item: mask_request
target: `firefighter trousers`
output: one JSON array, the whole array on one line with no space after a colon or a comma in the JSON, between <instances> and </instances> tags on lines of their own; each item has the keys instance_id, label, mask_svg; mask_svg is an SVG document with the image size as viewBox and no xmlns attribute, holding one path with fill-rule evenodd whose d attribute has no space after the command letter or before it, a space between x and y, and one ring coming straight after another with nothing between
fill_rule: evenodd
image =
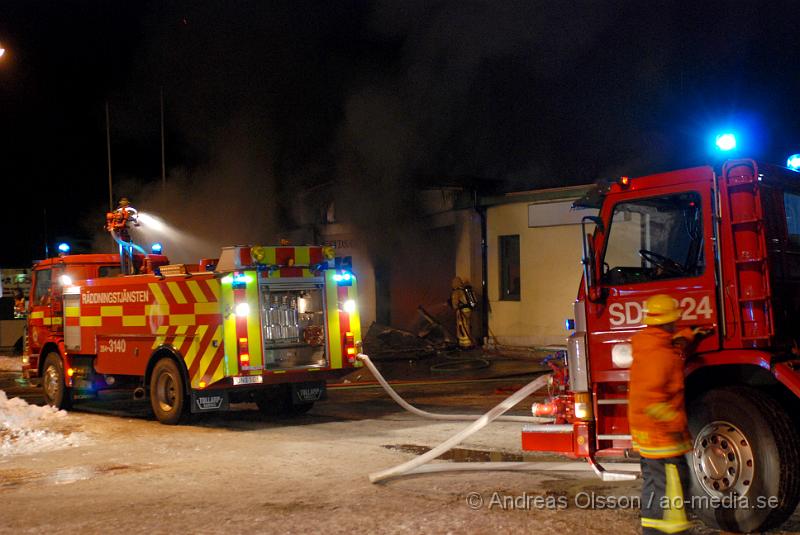
<instances>
[{"instance_id":1,"label":"firefighter trousers","mask_svg":"<svg viewBox=\"0 0 800 535\"><path fill-rule=\"evenodd\" d=\"M467 307L457 309L456 314L456 328L458 341L460 349L471 349L474 345L471 335L471 317L472 309Z\"/></svg>"},{"instance_id":2,"label":"firefighter trousers","mask_svg":"<svg viewBox=\"0 0 800 535\"><path fill-rule=\"evenodd\" d=\"M687 517L688 502L684 498L689 498L689 468L684 456L659 459L641 458L641 464L643 483L641 501L641 522L644 535L669 534L681 534L688 533L691 525Z\"/></svg>"}]
</instances>

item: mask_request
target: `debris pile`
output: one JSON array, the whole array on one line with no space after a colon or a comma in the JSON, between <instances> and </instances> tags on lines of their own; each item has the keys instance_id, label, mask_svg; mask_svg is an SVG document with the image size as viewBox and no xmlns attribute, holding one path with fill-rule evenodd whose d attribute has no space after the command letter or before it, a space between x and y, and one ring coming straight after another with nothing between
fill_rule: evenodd
<instances>
[{"instance_id":1,"label":"debris pile","mask_svg":"<svg viewBox=\"0 0 800 535\"><path fill-rule=\"evenodd\" d=\"M434 356L439 352L456 347L456 342L452 335L444 328L440 322L421 307L418 307L420 316L414 327L415 332L408 331L376 323L372 324L363 340L364 350L373 360L423 359Z\"/></svg>"}]
</instances>

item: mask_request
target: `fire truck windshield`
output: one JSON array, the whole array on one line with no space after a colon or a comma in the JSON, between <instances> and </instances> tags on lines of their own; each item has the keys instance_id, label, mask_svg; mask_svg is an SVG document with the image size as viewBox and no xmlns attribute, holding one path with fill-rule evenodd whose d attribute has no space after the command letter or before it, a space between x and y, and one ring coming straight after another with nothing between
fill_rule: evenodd
<instances>
[{"instance_id":1,"label":"fire truck windshield","mask_svg":"<svg viewBox=\"0 0 800 535\"><path fill-rule=\"evenodd\" d=\"M603 262L603 283L612 285L642 282L672 278L696 276L702 273L704 268L701 199L697 193L690 192L678 194L632 200L619 203L614 207Z\"/></svg>"}]
</instances>

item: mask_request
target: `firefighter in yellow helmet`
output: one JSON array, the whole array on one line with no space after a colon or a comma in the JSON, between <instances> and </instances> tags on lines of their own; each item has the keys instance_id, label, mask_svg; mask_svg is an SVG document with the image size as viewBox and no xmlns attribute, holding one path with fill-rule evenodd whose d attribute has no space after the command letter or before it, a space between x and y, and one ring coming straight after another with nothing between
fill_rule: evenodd
<instances>
[{"instance_id":1,"label":"firefighter in yellow helmet","mask_svg":"<svg viewBox=\"0 0 800 535\"><path fill-rule=\"evenodd\" d=\"M645 301L645 328L632 337L633 362L630 369L629 398L629 420L634 446L640 452L643 483L641 505L643 534L684 533L691 525L687 518L684 498L688 497L689 468L684 455L692 450L692 446L684 403L684 362L682 348L692 343L695 337L707 335L708 331L685 329L676 334L676 322L681 318L682 312L675 299L668 295L658 293Z\"/></svg>"},{"instance_id":2,"label":"firefighter in yellow helmet","mask_svg":"<svg viewBox=\"0 0 800 535\"><path fill-rule=\"evenodd\" d=\"M471 286L459 277L454 277L452 284L452 289L449 303L456 313L456 329L459 348L464 349L470 349L474 347L474 343L471 334L471 313L477 303Z\"/></svg>"}]
</instances>

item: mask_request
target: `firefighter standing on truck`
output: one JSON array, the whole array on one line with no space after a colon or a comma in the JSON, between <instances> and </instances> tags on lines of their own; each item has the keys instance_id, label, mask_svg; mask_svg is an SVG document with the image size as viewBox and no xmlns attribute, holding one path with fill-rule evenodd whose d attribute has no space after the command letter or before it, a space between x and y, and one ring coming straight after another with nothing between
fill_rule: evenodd
<instances>
[{"instance_id":1,"label":"firefighter standing on truck","mask_svg":"<svg viewBox=\"0 0 800 535\"><path fill-rule=\"evenodd\" d=\"M123 274L133 274L133 244L129 230L130 225L139 226L138 219L138 211L130 205L130 201L126 197L122 197L119 202L118 208L112 212L106 213L106 230L110 232L119 245L121 268Z\"/></svg>"},{"instance_id":2,"label":"firefighter standing on truck","mask_svg":"<svg viewBox=\"0 0 800 535\"><path fill-rule=\"evenodd\" d=\"M633 362L630 369L629 404L629 419L634 448L640 451L643 483L641 505L641 521L644 534L667 533L684 533L691 525L687 518L684 498L688 496L689 470L684 454L693 450L684 403L684 362L681 348L708 332L685 329L676 335L675 326L682 313L675 299L668 295L660 294L651 297L646 301L644 323L647 327L632 337Z\"/></svg>"}]
</instances>

